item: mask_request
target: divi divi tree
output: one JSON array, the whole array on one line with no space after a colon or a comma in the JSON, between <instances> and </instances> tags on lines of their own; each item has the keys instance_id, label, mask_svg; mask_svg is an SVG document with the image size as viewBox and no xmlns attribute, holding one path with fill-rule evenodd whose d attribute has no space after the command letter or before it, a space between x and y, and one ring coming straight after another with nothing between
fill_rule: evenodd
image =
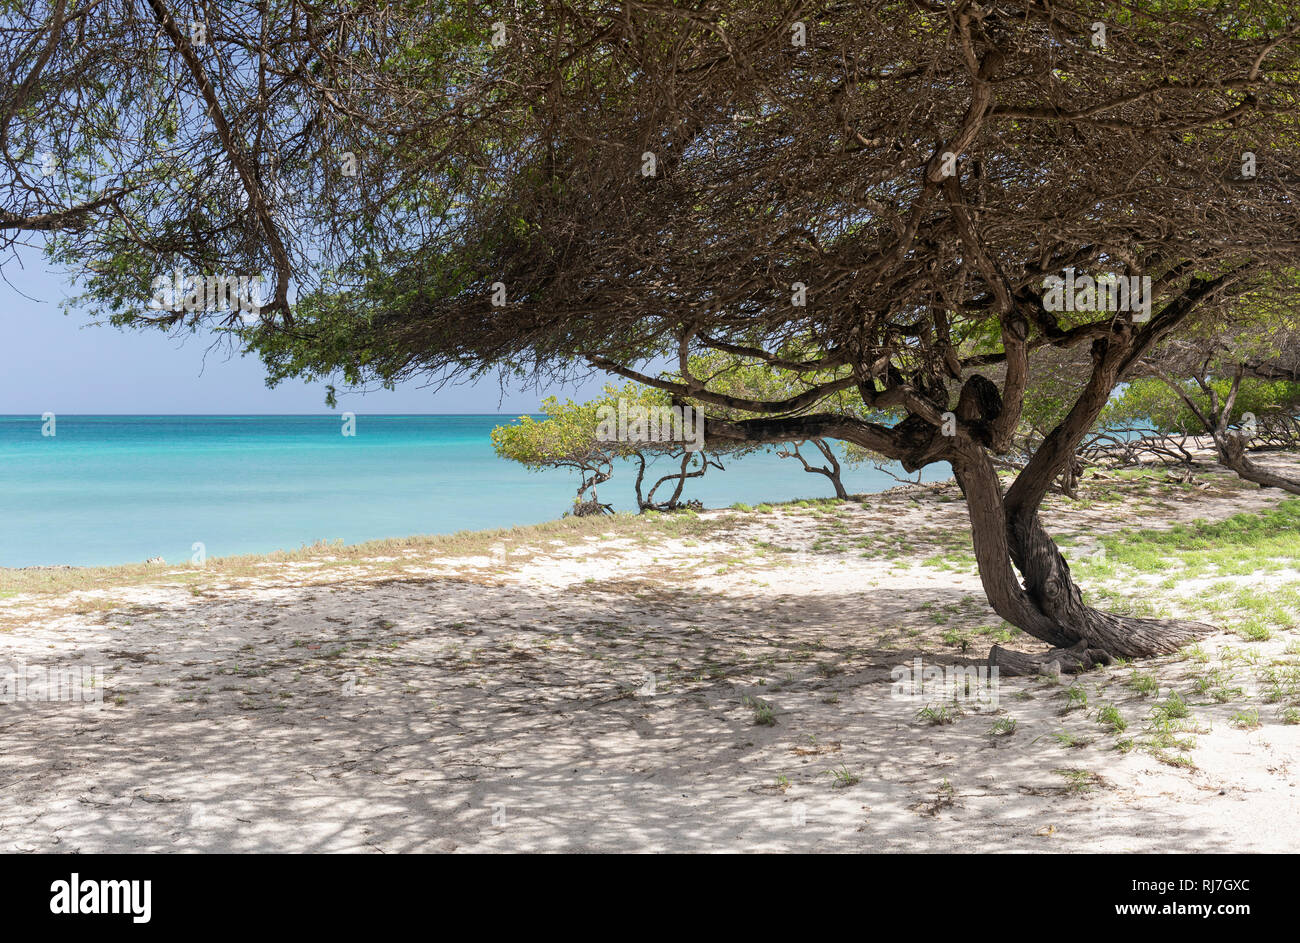
<instances>
[{"instance_id":1,"label":"divi divi tree","mask_svg":"<svg viewBox=\"0 0 1300 943\"><path fill-rule=\"evenodd\" d=\"M706 438L755 444L836 438L916 468L947 461L966 495L981 582L995 611L1051 648L1033 656L994 650L1005 671L1034 671L1054 660L1067 669L1172 650L1206 626L1112 615L1088 606L1039 516L1040 503L1117 386L1157 345L1288 279L1269 278L1300 263L1300 32L1291 2L767 2L577 2L520 0L481 8L457 3L351 5L342 13L293 4L258 5L275 29L248 24L244 65L219 69L214 47L188 57L171 29L159 34L178 81L225 118L221 129L195 139L226 151L218 177L249 198L206 208L231 268L256 251L277 270L268 315L239 329L278 377L342 375L349 383L507 368L535 379L597 368L715 411ZM130 301L172 258L93 206L63 259L100 260L107 245L124 265L95 268L89 294L130 324ZM1026 388L1050 348L1088 352L1070 407L1009 485L998 478L994 458L1010 449ZM721 379L692 373L691 358L713 353L814 378L798 395L775 399L736 396ZM262 172L257 129L279 148L274 186ZM295 239L317 241L305 252L269 239L296 212ZM293 103L301 116L288 124L269 119ZM17 214L33 220L49 210L29 200ZM344 153L361 167L354 178L338 175ZM200 193L209 184L176 152ZM246 221L239 231L220 228L225 213ZM205 108L179 113L204 128Z\"/></svg>"}]
</instances>

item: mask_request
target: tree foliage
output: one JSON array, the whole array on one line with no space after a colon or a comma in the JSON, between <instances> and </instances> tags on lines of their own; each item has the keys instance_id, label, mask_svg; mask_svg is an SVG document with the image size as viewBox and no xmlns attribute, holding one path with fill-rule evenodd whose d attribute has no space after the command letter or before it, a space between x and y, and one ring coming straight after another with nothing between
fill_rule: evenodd
<instances>
[{"instance_id":1,"label":"tree foliage","mask_svg":"<svg viewBox=\"0 0 1300 943\"><path fill-rule=\"evenodd\" d=\"M618 430L610 425L610 414L643 415L652 410L662 413L672 408L669 395L631 382L619 387L607 385L602 396L582 403L562 402L550 396L541 404L542 420L526 415L509 425L496 426L490 435L498 456L520 463L533 472L555 467L577 471L581 478L574 506L583 514L610 507L599 502L596 487L612 479L620 462L634 464L637 470L634 487L639 510L677 510L686 481L703 475L710 468L724 470L719 458L724 455L738 455L753 450L743 444L723 443L717 448L688 449L684 440L641 441L604 435ZM662 460L676 468L651 483L646 480L647 473L653 473ZM662 487L675 484L668 497L655 501Z\"/></svg>"},{"instance_id":2,"label":"tree foliage","mask_svg":"<svg viewBox=\"0 0 1300 943\"><path fill-rule=\"evenodd\" d=\"M1102 425L1108 428L1126 428L1132 426L1148 426L1161 434L1203 435L1207 433L1203 418L1192 411L1185 398L1200 398L1204 394L1194 379L1175 380L1183 395L1179 395L1161 380L1145 378L1133 381L1107 407L1102 416ZM1300 410L1300 383L1283 380L1243 379L1227 418L1229 425L1238 426L1247 414L1258 419L1295 417ZM1226 400L1234 382L1229 376L1207 380L1209 388L1220 398Z\"/></svg>"}]
</instances>

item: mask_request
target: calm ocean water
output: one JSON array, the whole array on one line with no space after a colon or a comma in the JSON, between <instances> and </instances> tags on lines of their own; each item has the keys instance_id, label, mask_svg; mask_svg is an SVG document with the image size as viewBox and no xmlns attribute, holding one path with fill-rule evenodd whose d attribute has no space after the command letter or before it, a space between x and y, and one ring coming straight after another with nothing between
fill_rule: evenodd
<instances>
[{"instance_id":1,"label":"calm ocean water","mask_svg":"<svg viewBox=\"0 0 1300 943\"><path fill-rule=\"evenodd\" d=\"M170 563L187 561L196 540L213 556L291 549L322 539L352 543L378 538L527 524L557 518L571 505L577 479L562 471L531 473L494 455L489 430L516 417L491 415L358 415L354 437L344 437L339 414L282 416L57 416L54 436L44 436L39 416L0 416L0 566L118 564L160 556ZM757 454L688 484L688 494L711 507L833 495L830 482L772 454ZM631 510L634 473L627 467L598 491L620 510ZM873 468L845 471L846 486L853 492L881 491L898 483ZM927 470L927 481L947 476L945 466Z\"/></svg>"}]
</instances>

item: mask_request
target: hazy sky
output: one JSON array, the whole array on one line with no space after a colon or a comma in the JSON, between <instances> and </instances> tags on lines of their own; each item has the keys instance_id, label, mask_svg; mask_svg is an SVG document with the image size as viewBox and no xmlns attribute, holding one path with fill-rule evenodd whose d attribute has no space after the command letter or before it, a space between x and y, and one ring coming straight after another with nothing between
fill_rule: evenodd
<instances>
[{"instance_id":1,"label":"hazy sky","mask_svg":"<svg viewBox=\"0 0 1300 943\"><path fill-rule=\"evenodd\" d=\"M275 389L266 388L264 366L255 358L232 357L221 350L209 350L210 343L200 335L172 338L159 332L125 331L106 326L88 326L89 318L63 314L59 302L77 292L62 273L47 267L42 256L34 250L21 251L22 269L11 257L4 260L0 285L0 336L3 340L0 374L0 414L81 413L326 413L324 385L287 381ZM498 383L493 378L474 385L449 386L437 392L410 382L390 392L349 393L340 389L338 409L367 413L532 413L547 392L583 400L598 393L605 380L597 378L577 388L551 389L541 393L512 391L502 400Z\"/></svg>"}]
</instances>

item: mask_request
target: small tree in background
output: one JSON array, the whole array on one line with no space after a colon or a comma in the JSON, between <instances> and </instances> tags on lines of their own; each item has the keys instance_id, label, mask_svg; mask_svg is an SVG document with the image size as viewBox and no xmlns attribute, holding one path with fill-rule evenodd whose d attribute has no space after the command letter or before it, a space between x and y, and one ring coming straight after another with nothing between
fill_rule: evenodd
<instances>
[{"instance_id":1,"label":"small tree in background","mask_svg":"<svg viewBox=\"0 0 1300 943\"><path fill-rule=\"evenodd\" d=\"M1109 407L1103 419L1114 425L1145 423L1159 436L1210 436L1220 463L1247 481L1300 494L1300 481L1267 471L1254 464L1245 453L1252 445L1271 444L1276 448L1295 448L1300 436L1296 415L1300 410L1300 383L1247 377L1240 365L1229 377L1151 378L1134 381Z\"/></svg>"},{"instance_id":2,"label":"small tree in background","mask_svg":"<svg viewBox=\"0 0 1300 943\"><path fill-rule=\"evenodd\" d=\"M1263 447L1294 449L1300 444L1300 334L1291 324L1289 312L1279 312L1267 306L1245 306L1237 321L1228 327L1207 325L1194 343L1186 339L1170 341L1140 366L1141 377L1130 384L1108 406L1101 419L1111 426L1145 421L1158 434L1209 437L1219 462L1247 481L1300 494L1300 481L1258 466L1248 457L1247 449Z\"/></svg>"},{"instance_id":3,"label":"small tree in background","mask_svg":"<svg viewBox=\"0 0 1300 943\"><path fill-rule=\"evenodd\" d=\"M644 414L652 410L663 412L673 407L669 395L631 382L621 388L606 385L603 396L585 403L561 402L554 396L541 403L544 420L522 415L514 425L497 426L490 435L499 456L521 463L532 472L548 468L564 468L577 471L580 477L573 513L581 515L612 512L612 505L600 502L596 488L613 477L616 462L629 460L636 462L635 497L638 510L673 511L690 504L681 500L687 481L704 476L709 468L724 470L719 454L738 454L753 451L755 447L729 442L694 450L684 441L669 439L642 441L619 436L603 437L601 432L613 416ZM658 477L646 491L647 476L662 459L674 465L674 469ZM664 487L672 487L666 496L660 494Z\"/></svg>"},{"instance_id":4,"label":"small tree in background","mask_svg":"<svg viewBox=\"0 0 1300 943\"><path fill-rule=\"evenodd\" d=\"M610 505L600 503L596 487L612 478L614 461L622 456L618 443L598 442L595 437L599 402L576 404L571 401L562 403L555 397L548 397L539 407L546 418L539 420L527 415L519 417L515 424L494 427L490 438L498 456L523 464L530 472L550 468L562 468L577 471L579 478L573 513L581 515L611 511Z\"/></svg>"}]
</instances>

